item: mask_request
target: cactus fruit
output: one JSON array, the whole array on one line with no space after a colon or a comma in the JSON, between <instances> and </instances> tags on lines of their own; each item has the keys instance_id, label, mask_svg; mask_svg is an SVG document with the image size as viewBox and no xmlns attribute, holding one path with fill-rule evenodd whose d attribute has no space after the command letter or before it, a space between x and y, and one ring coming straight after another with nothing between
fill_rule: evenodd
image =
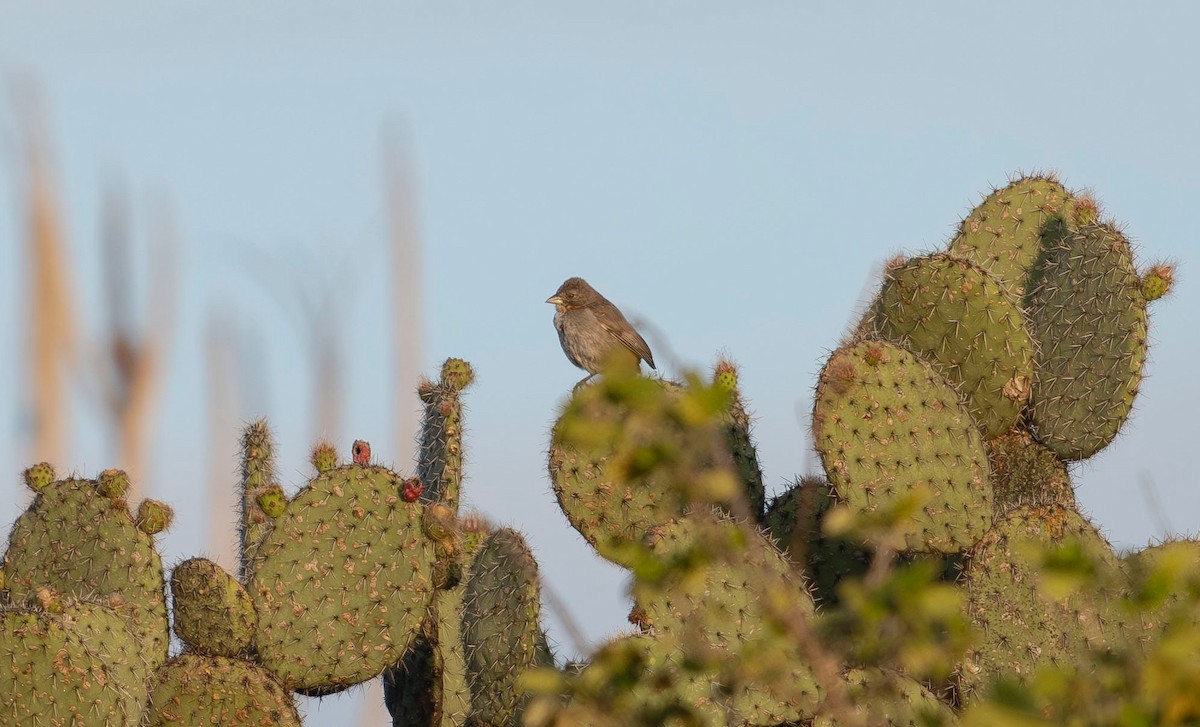
<instances>
[{"instance_id":1,"label":"cactus fruit","mask_svg":"<svg viewBox=\"0 0 1200 727\"><path fill-rule=\"evenodd\" d=\"M1028 274L1038 258L1043 234L1048 225L1063 224L1063 215L1070 215L1071 194L1053 177L1034 175L1020 178L993 192L964 219L948 250L952 255L972 261L1002 281L1016 299L1021 299L1026 289Z\"/></svg>"},{"instance_id":2,"label":"cactus fruit","mask_svg":"<svg viewBox=\"0 0 1200 727\"><path fill-rule=\"evenodd\" d=\"M958 387L986 439L1008 430L1017 420L1028 401L1033 370L1033 346L1018 303L998 280L970 261L939 254L909 260L889 270L881 290L869 314L875 335L907 347L928 361Z\"/></svg>"},{"instance_id":3,"label":"cactus fruit","mask_svg":"<svg viewBox=\"0 0 1200 727\"><path fill-rule=\"evenodd\" d=\"M540 582L536 563L523 537L516 530L501 528L489 535L473 558L462 598L462 638L474 719L483 725L515 725L527 699L516 687L517 680L525 670L538 665L540 632Z\"/></svg>"},{"instance_id":4,"label":"cactus fruit","mask_svg":"<svg viewBox=\"0 0 1200 727\"><path fill-rule=\"evenodd\" d=\"M139 505L135 519L135 523L139 530L149 535L156 535L169 528L174 516L173 510L167 504L157 500L145 499Z\"/></svg>"},{"instance_id":5,"label":"cactus fruit","mask_svg":"<svg viewBox=\"0 0 1200 727\"><path fill-rule=\"evenodd\" d=\"M869 721L864 724L876 724L886 727L922 727L928 725L938 725L945 727L958 723L953 711L920 683L899 673L876 668L853 668L844 675L849 687L849 696L855 707L856 716ZM844 727L835 715L825 712L812 721L812 727Z\"/></svg>"},{"instance_id":6,"label":"cactus fruit","mask_svg":"<svg viewBox=\"0 0 1200 727\"><path fill-rule=\"evenodd\" d=\"M967 613L981 637L964 658L958 673L959 688L965 702L975 697L986 683L1003 674L1025 681L1039 666L1049 664L1064 666L1089 663L1088 648L1103 643L1102 625L1109 609L1099 595L1078 593L1060 599L1039 580L1039 565L1029 553L1041 545L1076 547L1099 566L1101 578L1116 580L1119 566L1111 547L1089 523L1072 510L1057 506L1041 507L1022 507L1010 511L972 548L963 580L968 594Z\"/></svg>"},{"instance_id":7,"label":"cactus fruit","mask_svg":"<svg viewBox=\"0 0 1200 727\"><path fill-rule=\"evenodd\" d=\"M53 613L40 608L0 608L0 722L12 725L67 725L82 727L98 724L133 727L138 726L154 665L144 660L138 640L128 630L125 619L113 609L93 603L57 601L61 608Z\"/></svg>"},{"instance_id":8,"label":"cactus fruit","mask_svg":"<svg viewBox=\"0 0 1200 727\"><path fill-rule=\"evenodd\" d=\"M443 363L440 380L436 383L427 381L422 383L420 391L424 407L418 457L417 477L424 490L418 494L426 502L441 502L458 511L463 473L463 425L461 392L474 381L474 374L470 365L462 359L449 358Z\"/></svg>"},{"instance_id":9,"label":"cactus fruit","mask_svg":"<svg viewBox=\"0 0 1200 727\"><path fill-rule=\"evenodd\" d=\"M253 725L287 727L300 727L302 723L293 698L283 686L261 667L242 660L186 653L175 657L159 669L155 677L142 727L190 727L194 725Z\"/></svg>"},{"instance_id":10,"label":"cactus fruit","mask_svg":"<svg viewBox=\"0 0 1200 727\"><path fill-rule=\"evenodd\" d=\"M993 508L997 518L1014 507L1058 505L1072 510L1076 503L1074 491L1066 465L1049 450L1037 442L1023 429L1018 428L990 440L986 443L994 501Z\"/></svg>"},{"instance_id":11,"label":"cactus fruit","mask_svg":"<svg viewBox=\"0 0 1200 727\"><path fill-rule=\"evenodd\" d=\"M274 443L266 419L260 419L246 426L241 441L241 463L239 536L240 548L239 577L245 584L250 579L261 543L275 525L275 519L266 515L258 502L258 496L266 489L279 487L276 480L274 460Z\"/></svg>"},{"instance_id":12,"label":"cactus fruit","mask_svg":"<svg viewBox=\"0 0 1200 727\"><path fill-rule=\"evenodd\" d=\"M362 440L355 440L351 448L353 465L368 466L371 462L371 448L369 442Z\"/></svg>"},{"instance_id":13,"label":"cactus fruit","mask_svg":"<svg viewBox=\"0 0 1200 727\"><path fill-rule=\"evenodd\" d=\"M819 379L813 415L813 434L824 468L839 497L856 513L871 513L904 497L916 495L920 501L916 515L905 523L904 545L909 551L952 552L971 546L991 525L992 490L987 480L988 466L979 432L951 383L907 350L886 342L865 341L837 349L830 357Z\"/></svg>"},{"instance_id":14,"label":"cactus fruit","mask_svg":"<svg viewBox=\"0 0 1200 727\"><path fill-rule=\"evenodd\" d=\"M311 455L311 461L317 473L322 473L332 469L338 465L338 456L335 448L330 442L321 442L314 446Z\"/></svg>"},{"instance_id":15,"label":"cactus fruit","mask_svg":"<svg viewBox=\"0 0 1200 727\"><path fill-rule=\"evenodd\" d=\"M813 590L813 596L818 604L834 604L838 602L837 585L846 578L861 577L870 565L872 554L867 546L842 537L823 534L822 523L826 514L838 501L835 492L829 483L820 477L805 477L773 499L763 522L771 537L793 562L799 565Z\"/></svg>"},{"instance_id":16,"label":"cactus fruit","mask_svg":"<svg viewBox=\"0 0 1200 727\"><path fill-rule=\"evenodd\" d=\"M192 558L181 563L173 569L170 581L173 599L174 629L177 636L194 652L214 656L236 657L246 651L250 645L255 631L257 617L252 600L243 586L217 564L205 558Z\"/></svg>"},{"instance_id":17,"label":"cactus fruit","mask_svg":"<svg viewBox=\"0 0 1200 727\"><path fill-rule=\"evenodd\" d=\"M1144 299L1148 302L1153 302L1169 294L1174 283L1175 269L1174 264L1158 263L1149 267L1141 276L1141 289Z\"/></svg>"},{"instance_id":18,"label":"cactus fruit","mask_svg":"<svg viewBox=\"0 0 1200 727\"><path fill-rule=\"evenodd\" d=\"M810 618L816 610L810 595L787 561L756 528L711 511L698 510L679 520L654 529L646 540L657 559L663 562L695 562L695 572L679 574L661 583L634 582L633 594L655 634L684 646L686 655L725 661L712 676L722 685L735 724L770 724L812 718L822 701L823 691L799 645L789 638L781 638L772 624L777 620L772 603L785 602L802 618Z\"/></svg>"},{"instance_id":19,"label":"cactus fruit","mask_svg":"<svg viewBox=\"0 0 1200 727\"><path fill-rule=\"evenodd\" d=\"M273 484L259 489L255 502L263 515L272 520L279 518L287 507L287 499L282 487L277 484Z\"/></svg>"},{"instance_id":20,"label":"cactus fruit","mask_svg":"<svg viewBox=\"0 0 1200 727\"><path fill-rule=\"evenodd\" d=\"M321 473L295 496L264 541L248 589L259 611L255 647L263 664L293 690L334 691L370 679L398 660L416 635L433 594L434 547L422 531L422 507L402 502L398 492L400 475L378 466L351 465Z\"/></svg>"},{"instance_id":21,"label":"cactus fruit","mask_svg":"<svg viewBox=\"0 0 1200 727\"><path fill-rule=\"evenodd\" d=\"M18 604L34 596L40 588L48 587L67 597L115 603L145 657L154 667L166 660L169 643L168 621L162 564L152 537L136 526L123 500L115 502L100 493L96 482L71 478L46 485L13 526L3 564L6 584L11 601Z\"/></svg>"},{"instance_id":22,"label":"cactus fruit","mask_svg":"<svg viewBox=\"0 0 1200 727\"><path fill-rule=\"evenodd\" d=\"M1112 441L1130 412L1141 378L1147 343L1146 306L1129 243L1121 233L1109 226L1094 224L1046 241L1046 248L1030 278L1027 317L1037 347L1030 412L1036 438L1066 461L1089 457Z\"/></svg>"},{"instance_id":23,"label":"cactus fruit","mask_svg":"<svg viewBox=\"0 0 1200 727\"><path fill-rule=\"evenodd\" d=\"M113 500L118 501L124 500L129 484L128 476L124 471L116 469L108 469L99 474L97 488L100 493Z\"/></svg>"},{"instance_id":24,"label":"cactus fruit","mask_svg":"<svg viewBox=\"0 0 1200 727\"><path fill-rule=\"evenodd\" d=\"M49 463L43 462L38 464L31 466L24 470L23 474L25 485L35 492L40 492L55 480L55 471Z\"/></svg>"},{"instance_id":25,"label":"cactus fruit","mask_svg":"<svg viewBox=\"0 0 1200 727\"><path fill-rule=\"evenodd\" d=\"M733 363L723 358L717 362L713 377L713 384L729 394L728 408L722 418L722 424L736 473L742 485L747 505L753 517L761 519L765 503L765 487L755 445L751 435L751 416L747 413L738 385L738 373Z\"/></svg>"}]
</instances>

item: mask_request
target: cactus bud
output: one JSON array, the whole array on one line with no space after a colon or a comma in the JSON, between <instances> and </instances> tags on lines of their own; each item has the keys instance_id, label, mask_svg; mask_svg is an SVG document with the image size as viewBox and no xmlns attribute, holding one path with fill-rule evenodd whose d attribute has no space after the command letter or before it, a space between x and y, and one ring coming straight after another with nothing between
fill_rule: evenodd
<instances>
[{"instance_id":1,"label":"cactus bud","mask_svg":"<svg viewBox=\"0 0 1200 727\"><path fill-rule=\"evenodd\" d=\"M311 461L318 473L323 473L337 466L337 452L333 445L327 442L321 442L314 447L311 457Z\"/></svg>"},{"instance_id":2,"label":"cactus bud","mask_svg":"<svg viewBox=\"0 0 1200 727\"><path fill-rule=\"evenodd\" d=\"M136 527L148 535L155 535L167 529L170 525L173 518L173 510L163 502L151 499L145 499L140 503L135 520Z\"/></svg>"},{"instance_id":3,"label":"cactus bud","mask_svg":"<svg viewBox=\"0 0 1200 727\"><path fill-rule=\"evenodd\" d=\"M32 466L26 469L23 474L25 483L30 489L36 492L40 492L52 482L55 480L55 473L53 467L48 463L44 462Z\"/></svg>"},{"instance_id":4,"label":"cactus bud","mask_svg":"<svg viewBox=\"0 0 1200 727\"><path fill-rule=\"evenodd\" d=\"M118 469L110 469L102 471L98 480L98 491L103 495L114 500L119 500L123 498L128 488L129 482L127 474L123 471Z\"/></svg>"},{"instance_id":5,"label":"cactus bud","mask_svg":"<svg viewBox=\"0 0 1200 727\"><path fill-rule=\"evenodd\" d=\"M286 508L287 500L282 488L279 484L274 484L265 488L256 495L256 502L266 516L275 519L281 516Z\"/></svg>"}]
</instances>

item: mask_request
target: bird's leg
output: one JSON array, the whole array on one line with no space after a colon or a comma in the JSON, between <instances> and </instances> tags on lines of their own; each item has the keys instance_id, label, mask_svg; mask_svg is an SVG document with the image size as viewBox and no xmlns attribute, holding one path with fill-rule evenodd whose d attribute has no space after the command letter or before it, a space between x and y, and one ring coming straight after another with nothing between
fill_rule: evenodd
<instances>
[{"instance_id":1,"label":"bird's leg","mask_svg":"<svg viewBox=\"0 0 1200 727\"><path fill-rule=\"evenodd\" d=\"M586 384L597 374L592 373L582 379L574 385L572 391L573 393Z\"/></svg>"}]
</instances>

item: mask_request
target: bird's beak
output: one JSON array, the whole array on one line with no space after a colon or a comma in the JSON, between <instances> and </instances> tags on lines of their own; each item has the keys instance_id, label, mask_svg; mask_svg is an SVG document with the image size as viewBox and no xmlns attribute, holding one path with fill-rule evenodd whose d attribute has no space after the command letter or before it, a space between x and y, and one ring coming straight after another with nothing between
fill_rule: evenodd
<instances>
[{"instance_id":1,"label":"bird's beak","mask_svg":"<svg viewBox=\"0 0 1200 727\"><path fill-rule=\"evenodd\" d=\"M552 296L545 301L546 303L551 304L558 305L562 305L564 302L562 298L558 296Z\"/></svg>"}]
</instances>

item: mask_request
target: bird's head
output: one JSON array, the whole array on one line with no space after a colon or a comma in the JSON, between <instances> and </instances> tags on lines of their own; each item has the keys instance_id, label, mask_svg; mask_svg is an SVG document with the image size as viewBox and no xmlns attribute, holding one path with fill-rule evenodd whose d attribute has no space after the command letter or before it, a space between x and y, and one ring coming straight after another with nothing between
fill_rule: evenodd
<instances>
[{"instance_id":1,"label":"bird's head","mask_svg":"<svg viewBox=\"0 0 1200 727\"><path fill-rule=\"evenodd\" d=\"M598 294L583 278L573 277L566 280L546 302L553 304L559 309L568 309L587 305L595 300Z\"/></svg>"}]
</instances>

